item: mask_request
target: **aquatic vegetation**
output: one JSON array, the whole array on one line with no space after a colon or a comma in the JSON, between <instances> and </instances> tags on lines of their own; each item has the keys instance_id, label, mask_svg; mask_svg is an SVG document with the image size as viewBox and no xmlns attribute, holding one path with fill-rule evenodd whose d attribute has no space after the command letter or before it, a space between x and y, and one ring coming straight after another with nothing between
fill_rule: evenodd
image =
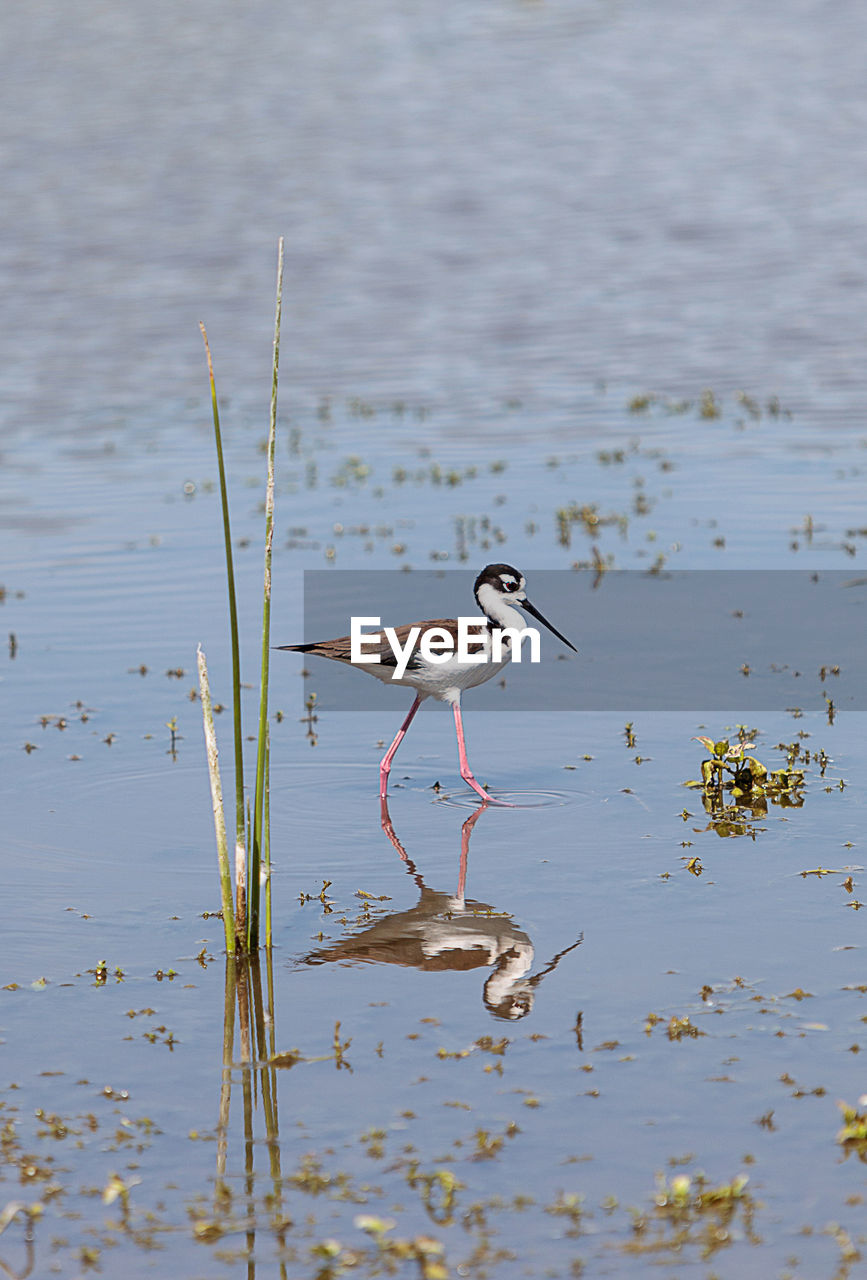
<instances>
[{"instance_id":1,"label":"aquatic vegetation","mask_svg":"<svg viewBox=\"0 0 867 1280\"><path fill-rule=\"evenodd\" d=\"M686 1174L676 1175L668 1181L662 1173L657 1175L655 1203L657 1209L672 1216L676 1216L690 1212L700 1212L716 1206L729 1206L743 1198L749 1179L747 1175L738 1175L729 1183L714 1187L709 1186L705 1175L699 1173L692 1176Z\"/></svg>"},{"instance_id":2,"label":"aquatic vegetation","mask_svg":"<svg viewBox=\"0 0 867 1280\"><path fill-rule=\"evenodd\" d=\"M628 412L635 414L644 414L655 408L667 415L680 415L696 409L699 417L707 420L719 418L723 415L723 402L711 388L704 388L701 393L697 404L691 400L675 400L650 392L636 394L627 403ZM792 419L792 412L783 406L777 396L770 396L763 406L755 397L739 390L735 395L735 401L738 407L745 412L749 419L756 422L764 417ZM738 425L744 425L742 420Z\"/></svg>"},{"instance_id":3,"label":"aquatic vegetation","mask_svg":"<svg viewBox=\"0 0 867 1280\"><path fill-rule=\"evenodd\" d=\"M266 945L271 945L271 903L269 809L269 747L268 704L270 649L271 576L274 518L276 423L283 270L283 237L278 242L277 287L269 432L265 450L267 457L263 606L261 642L260 696L255 780L252 807L245 812L239 634L227 485L214 372L205 326L200 325L206 349L219 476L225 548L232 660L235 796L235 897L233 909L226 828L212 704L205 655L200 644L197 655L199 679L218 855L224 927L227 951L254 952L259 946L260 887L264 879ZM175 744L175 728L170 724L173 751Z\"/></svg>"},{"instance_id":4,"label":"aquatic vegetation","mask_svg":"<svg viewBox=\"0 0 867 1280\"><path fill-rule=\"evenodd\" d=\"M701 764L701 780L688 780L682 785L702 791L703 805L711 820L710 825L720 837L750 835L754 840L756 829L750 820L767 815L769 803L784 808L798 808L804 804L804 771L793 768L794 757L789 760L785 768L771 771L754 756L747 754L756 744L742 740L732 744L726 737L715 741L709 737L699 736L693 739L700 742L710 754ZM734 803L726 801L729 795Z\"/></svg>"},{"instance_id":5,"label":"aquatic vegetation","mask_svg":"<svg viewBox=\"0 0 867 1280\"><path fill-rule=\"evenodd\" d=\"M739 1237L757 1245L760 1241L752 1226L756 1205L746 1188L748 1181L747 1175L737 1175L730 1183L711 1186L704 1173L678 1174L669 1179L660 1173L657 1177L653 1216L639 1209L632 1209L632 1239L622 1250L629 1254L682 1258L683 1250L691 1246L696 1248L702 1261L711 1257L723 1248L730 1248Z\"/></svg>"},{"instance_id":6,"label":"aquatic vegetation","mask_svg":"<svg viewBox=\"0 0 867 1280\"><path fill-rule=\"evenodd\" d=\"M714 419L720 417L722 412L719 404L712 390L706 389L702 392L699 410L700 417L707 419Z\"/></svg>"},{"instance_id":7,"label":"aquatic vegetation","mask_svg":"<svg viewBox=\"0 0 867 1280\"><path fill-rule=\"evenodd\" d=\"M581 525L587 535L592 536L604 525L618 525L622 532L627 526L629 517L616 513L600 515L596 503L579 504L573 501L567 505L557 509L555 513L558 541L562 547L567 548L571 546L572 529L574 525Z\"/></svg>"},{"instance_id":8,"label":"aquatic vegetation","mask_svg":"<svg viewBox=\"0 0 867 1280\"><path fill-rule=\"evenodd\" d=\"M844 1102L838 1102L838 1107L843 1117L843 1124L837 1135L837 1143L843 1147L846 1156L854 1152L862 1162L867 1163L867 1110L859 1110ZM860 1106L864 1107L867 1102L867 1098L862 1097L859 1101Z\"/></svg>"},{"instance_id":9,"label":"aquatic vegetation","mask_svg":"<svg viewBox=\"0 0 867 1280\"><path fill-rule=\"evenodd\" d=\"M767 776L767 769L754 757L744 755L756 745L742 741L731 745L727 738L716 742L708 737L698 736L693 739L700 742L712 755L701 763L702 783L686 783L689 787L700 785L708 788L726 786L737 794L745 794ZM731 774L730 782L725 778L725 774Z\"/></svg>"},{"instance_id":10,"label":"aquatic vegetation","mask_svg":"<svg viewBox=\"0 0 867 1280\"><path fill-rule=\"evenodd\" d=\"M674 1041L680 1041L686 1038L697 1038L705 1033L692 1023L688 1016L677 1017L673 1016L669 1021L667 1028L668 1039Z\"/></svg>"}]
</instances>

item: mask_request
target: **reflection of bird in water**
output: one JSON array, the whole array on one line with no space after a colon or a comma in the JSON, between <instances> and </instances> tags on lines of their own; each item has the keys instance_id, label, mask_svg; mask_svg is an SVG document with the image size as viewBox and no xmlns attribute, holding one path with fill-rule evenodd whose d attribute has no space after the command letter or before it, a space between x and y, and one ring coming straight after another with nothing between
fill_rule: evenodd
<instances>
[{"instance_id":1,"label":"reflection of bird in water","mask_svg":"<svg viewBox=\"0 0 867 1280\"><path fill-rule=\"evenodd\" d=\"M490 905L466 898L465 889L469 840L474 826L487 806L482 804L462 825L460 870L456 893L437 892L427 887L394 832L385 799L382 803L382 827L420 890L419 902L408 910L387 915L359 932L347 935L338 942L307 954L301 963L312 965L343 961L387 963L429 971L493 969L484 984L483 999L488 1011L496 1017L514 1021L527 1015L533 1007L536 989L544 977L555 969L561 958L580 944L584 936L557 954L541 972L530 977L534 956L533 944L527 934L518 928L508 914L496 912Z\"/></svg>"},{"instance_id":2,"label":"reflection of bird in water","mask_svg":"<svg viewBox=\"0 0 867 1280\"><path fill-rule=\"evenodd\" d=\"M362 664L352 662L351 636L309 644L277 646L281 649L307 653L352 665L383 681L415 688L416 698L380 765L380 796L385 797L392 761L422 701L430 696L453 705L461 776L482 799L499 804L476 781L467 758L460 706L462 691L486 682L498 674L512 657L511 636L502 635L502 661L495 651L495 631L514 628L524 630L524 620L515 605L532 615L575 652L575 646L556 630L527 599L523 574L507 564L486 565L474 583L475 601L488 622L467 646L475 656L475 662L460 661L457 652L459 626L458 619L432 619L400 626L393 629L403 651L409 643L411 655L403 675L396 678L397 658L383 631L366 637L364 647L371 660ZM421 649L422 633L442 633L435 642L440 647L439 660L430 660ZM450 644L450 655L443 649Z\"/></svg>"}]
</instances>

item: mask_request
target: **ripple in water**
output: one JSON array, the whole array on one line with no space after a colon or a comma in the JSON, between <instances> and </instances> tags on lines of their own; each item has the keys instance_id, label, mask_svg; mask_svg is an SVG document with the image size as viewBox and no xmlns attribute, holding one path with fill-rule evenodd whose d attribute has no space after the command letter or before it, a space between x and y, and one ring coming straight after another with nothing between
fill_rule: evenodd
<instances>
[{"instance_id":1,"label":"ripple in water","mask_svg":"<svg viewBox=\"0 0 867 1280\"><path fill-rule=\"evenodd\" d=\"M549 790L551 791L498 791L490 793L491 808L531 809L561 807L572 804L589 802L593 797L588 793ZM438 797L434 803L460 808L471 809L479 808L480 800L474 793L461 793L452 795L445 794Z\"/></svg>"}]
</instances>

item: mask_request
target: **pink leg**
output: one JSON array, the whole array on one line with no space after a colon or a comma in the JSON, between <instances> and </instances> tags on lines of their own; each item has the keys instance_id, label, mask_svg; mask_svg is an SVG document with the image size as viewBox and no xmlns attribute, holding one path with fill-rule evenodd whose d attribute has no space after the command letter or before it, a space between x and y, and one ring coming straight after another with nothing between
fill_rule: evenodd
<instances>
[{"instance_id":1,"label":"pink leg","mask_svg":"<svg viewBox=\"0 0 867 1280\"><path fill-rule=\"evenodd\" d=\"M459 768L461 776L483 800L490 803L492 799L488 794L477 782L470 768L467 757L459 702L454 702L454 712L459 758Z\"/></svg>"},{"instance_id":2,"label":"pink leg","mask_svg":"<svg viewBox=\"0 0 867 1280\"><path fill-rule=\"evenodd\" d=\"M386 798L388 777L391 767L392 761L422 701L421 697L417 695L391 746L381 762L380 771L380 799Z\"/></svg>"},{"instance_id":3,"label":"pink leg","mask_svg":"<svg viewBox=\"0 0 867 1280\"><path fill-rule=\"evenodd\" d=\"M457 897L463 900L465 896L469 843L474 825L487 807L487 801L479 806L469 818L462 824L461 839L461 854L459 868L459 877L457 891Z\"/></svg>"}]
</instances>

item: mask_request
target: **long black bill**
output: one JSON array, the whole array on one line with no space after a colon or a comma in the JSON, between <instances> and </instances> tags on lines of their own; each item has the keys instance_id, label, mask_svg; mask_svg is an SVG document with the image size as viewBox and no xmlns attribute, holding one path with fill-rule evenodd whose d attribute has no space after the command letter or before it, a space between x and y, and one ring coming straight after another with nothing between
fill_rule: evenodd
<instances>
[{"instance_id":1,"label":"long black bill","mask_svg":"<svg viewBox=\"0 0 867 1280\"><path fill-rule=\"evenodd\" d=\"M526 598L522 601L516 601L520 606L538 620L560 640L576 653L578 652L577 648L550 623Z\"/></svg>"}]
</instances>

